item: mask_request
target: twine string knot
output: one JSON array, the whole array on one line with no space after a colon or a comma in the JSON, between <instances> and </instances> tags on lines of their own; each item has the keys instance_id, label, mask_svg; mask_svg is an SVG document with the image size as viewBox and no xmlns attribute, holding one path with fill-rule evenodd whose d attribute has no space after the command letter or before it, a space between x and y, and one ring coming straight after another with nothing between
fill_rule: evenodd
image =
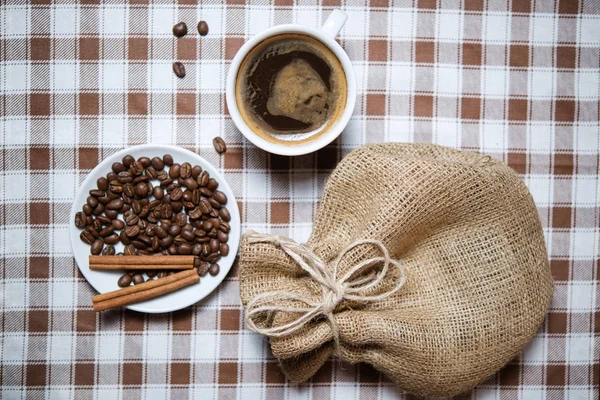
<instances>
[{"instance_id":1,"label":"twine string knot","mask_svg":"<svg viewBox=\"0 0 600 400\"><path fill-rule=\"evenodd\" d=\"M297 331L319 316L325 316L329 321L336 346L339 347L339 331L334 315L336 307L345 299L362 303L377 301L387 298L402 288L406 281L406 272L404 266L398 261L391 258L387 249L380 241L367 239L355 241L343 250L329 266L309 248L296 242L291 239L274 235L266 235L251 231L245 235L249 243L270 243L279 247L319 284L322 292L322 296L319 302L295 292L279 290L262 293L251 299L246 308L245 320L248 328L256 332L271 337L280 337L289 335ZM351 267L342 277L338 277L338 271L341 260L352 249L365 244L371 244L378 248L382 255L364 260ZM279 326L266 327L258 326L255 320L265 316L265 312L269 317L276 311L295 313L299 315L290 322ZM364 294L369 290L379 285L388 273L391 267L395 267L400 272L393 288L377 294ZM379 270L367 270L379 264L383 264ZM286 305L291 302L305 304L297 306ZM365 271L369 271L365 274L358 274Z\"/></svg>"}]
</instances>

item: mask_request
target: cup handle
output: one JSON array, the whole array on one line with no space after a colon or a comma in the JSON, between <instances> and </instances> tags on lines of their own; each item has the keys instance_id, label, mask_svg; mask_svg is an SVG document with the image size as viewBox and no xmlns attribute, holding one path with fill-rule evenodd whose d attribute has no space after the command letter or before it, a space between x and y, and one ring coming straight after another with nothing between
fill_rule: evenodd
<instances>
[{"instance_id":1,"label":"cup handle","mask_svg":"<svg viewBox=\"0 0 600 400\"><path fill-rule=\"evenodd\" d=\"M328 17L324 24L322 25L321 30L322 30L332 37L335 38L344 25L347 20L347 15L340 10L335 8Z\"/></svg>"}]
</instances>

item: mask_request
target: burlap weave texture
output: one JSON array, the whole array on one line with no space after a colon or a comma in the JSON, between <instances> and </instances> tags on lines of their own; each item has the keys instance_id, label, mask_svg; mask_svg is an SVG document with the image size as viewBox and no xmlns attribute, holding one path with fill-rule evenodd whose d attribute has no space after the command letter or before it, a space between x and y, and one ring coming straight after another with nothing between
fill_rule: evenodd
<instances>
[{"instance_id":1,"label":"burlap weave texture","mask_svg":"<svg viewBox=\"0 0 600 400\"><path fill-rule=\"evenodd\" d=\"M464 392L495 372L517 355L533 337L544 318L552 296L553 286L541 225L531 195L516 173L505 164L487 157L430 144L387 143L365 146L353 151L338 165L327 183L308 245L323 261L332 262L341 251L358 239L374 239L382 242L394 258L402 262L408 272L407 284L398 292L383 301L361 304L344 301L338 304L334 318L339 331L340 348L334 349L331 322L325 318L316 320L288 337L271 338L271 347L287 376L294 381L306 381L333 353L352 363L367 362L394 379L400 387L411 393L448 396ZM240 292L244 306L255 296L275 289L298 293L318 300L322 290L280 248L272 244L251 244L244 239L240 255ZM365 258L379 256L368 246L361 246L348 254L340 263L341 273ZM295 318L288 311L264 317L263 326L278 326ZM372 291L382 291L395 279L392 271L385 282Z\"/></svg>"}]
</instances>

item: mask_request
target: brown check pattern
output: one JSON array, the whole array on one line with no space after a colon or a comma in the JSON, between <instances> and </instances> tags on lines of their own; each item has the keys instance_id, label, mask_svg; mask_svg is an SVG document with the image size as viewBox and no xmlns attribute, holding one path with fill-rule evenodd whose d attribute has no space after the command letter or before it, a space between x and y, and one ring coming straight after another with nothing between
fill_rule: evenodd
<instances>
[{"instance_id":1,"label":"brown check pattern","mask_svg":"<svg viewBox=\"0 0 600 400\"><path fill-rule=\"evenodd\" d=\"M306 385L286 383L263 339L243 328L235 269L218 290L194 307L166 315L145 315L123 310L94 314L91 305L92 288L80 275L72 257L68 238L69 210L79 183L100 160L126 146L148 142L176 144L197 152L221 169L239 200L244 228L276 233L303 240L309 236L318 200L328 175L343 156L361 144L386 141L433 142L491 155L508 163L522 176L534 196L544 228L556 289L549 316L531 345L502 371L461 398L488 399L597 399L600 380L600 259L599 114L600 2L595 0L305 0L153 1L3 1L0 5L0 268L0 399L34 399L139 398L348 399L413 398L401 393L390 381L366 365L350 366L333 359ZM339 39L356 67L359 96L353 118L340 139L313 155L290 158L269 155L248 143L235 128L226 110L223 88L230 60L245 40L271 24L298 23L319 26L333 8L342 8L350 17ZM215 134L223 137L230 148L223 157L216 154L210 144ZM191 34L176 40L170 30L178 20L187 22ZM171 61L182 60L188 73L184 80L173 77ZM207 20L211 32L204 38L194 33L199 19Z\"/></svg>"}]
</instances>

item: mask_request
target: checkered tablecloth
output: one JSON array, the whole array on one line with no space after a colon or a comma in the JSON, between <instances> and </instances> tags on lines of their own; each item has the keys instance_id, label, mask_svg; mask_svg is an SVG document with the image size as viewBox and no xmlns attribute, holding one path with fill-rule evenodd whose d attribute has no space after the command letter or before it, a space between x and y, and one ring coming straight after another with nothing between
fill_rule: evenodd
<instances>
[{"instance_id":1,"label":"checkered tablecloth","mask_svg":"<svg viewBox=\"0 0 600 400\"><path fill-rule=\"evenodd\" d=\"M124 310L95 314L91 306L92 288L79 273L71 253L68 234L70 205L80 182L100 160L129 145L144 143L176 144L195 151L220 168L239 200L244 228L290 236L299 241L307 239L325 181L339 159L361 144L386 141L433 142L490 155L508 163L523 177L536 202L543 225L556 286L551 310L538 335L521 355L500 372L463 397L481 399L598 399L600 308L599 66L600 54L600 2L596 0L370 0L287 0L180 1L177 5L167 1L4 1L0 6L0 164L0 385L0 398L105 399L217 398L270 399L356 399L409 398L370 366L351 366L333 359L307 384L296 385L286 382L264 339L243 328L235 268L216 292L193 307L166 315L146 315ZM255 148L238 133L225 108L224 86L230 60L245 40L271 25L294 22L318 27L335 7L343 9L350 18L338 38L354 63L360 95L350 124L337 141L316 154L293 158L273 156ZM210 144L215 134L223 137L230 148L224 156L217 155ZM171 33L173 23L185 20L191 33L177 40ZM188 75L177 80L170 67L174 59L184 62ZM200 19L207 21L211 32L202 39L194 29Z\"/></svg>"}]
</instances>

